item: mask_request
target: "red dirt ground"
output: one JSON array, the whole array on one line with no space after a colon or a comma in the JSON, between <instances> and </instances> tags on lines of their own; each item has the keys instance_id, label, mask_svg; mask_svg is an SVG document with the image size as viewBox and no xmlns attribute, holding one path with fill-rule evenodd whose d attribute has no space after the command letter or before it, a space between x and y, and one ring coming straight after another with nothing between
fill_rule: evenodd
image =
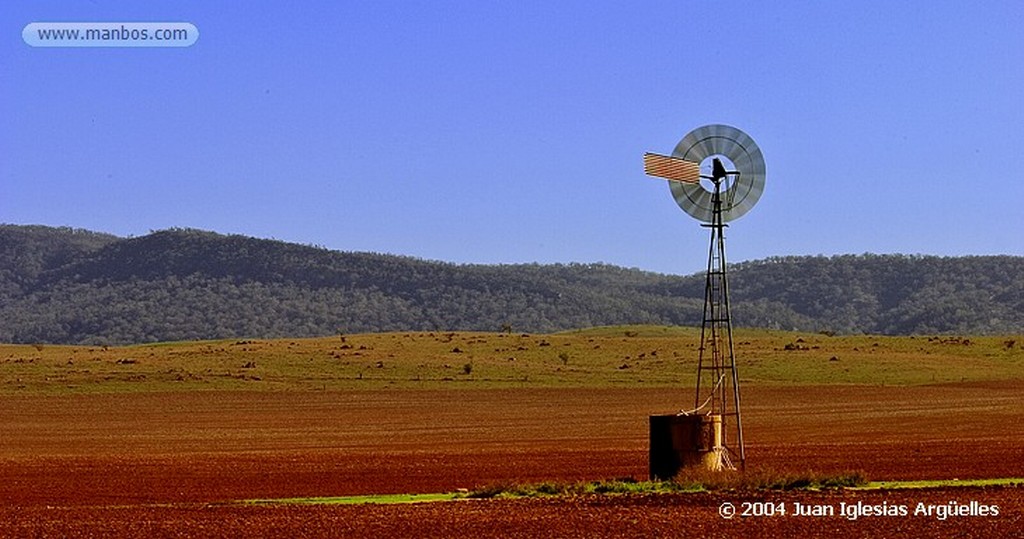
<instances>
[{"instance_id":1,"label":"red dirt ground","mask_svg":"<svg viewBox=\"0 0 1024 539\"><path fill-rule=\"evenodd\" d=\"M614 389L507 390L236 393L210 392L0 398L0 536L72 536L95 535L200 536L505 536L788 536L793 534L866 536L919 535L976 537L1020 533L1024 520L1024 496L1020 488L958 489L882 492L716 494L482 501L381 506L243 506L227 503L241 499L448 491L502 482L647 477L647 415L669 412L688 397L689 391ZM751 468L828 472L863 470L872 480L1024 477L1024 382L903 387L746 388L744 415L748 462ZM722 502L740 504L745 500L820 503L908 504L974 501L1000 507L999 516L951 518L943 521L930 517L757 517L726 520L717 515Z\"/></svg>"}]
</instances>

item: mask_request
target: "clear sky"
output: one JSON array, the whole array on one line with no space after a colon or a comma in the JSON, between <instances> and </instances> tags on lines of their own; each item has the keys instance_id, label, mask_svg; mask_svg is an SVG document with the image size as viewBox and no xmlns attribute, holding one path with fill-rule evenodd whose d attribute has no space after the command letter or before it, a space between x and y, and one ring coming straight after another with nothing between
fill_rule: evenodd
<instances>
[{"instance_id":1,"label":"clear sky","mask_svg":"<svg viewBox=\"0 0 1024 539\"><path fill-rule=\"evenodd\" d=\"M318 245L340 250L375 251L462 263L601 262L674 274L698 273L706 262L707 232L675 205L665 182L643 176L641 155L646 151L668 153L689 130L708 123L729 123L753 136L767 162L767 187L758 205L729 228L727 250L731 262L785 255L888 253L951 255L1024 254L1024 174L1016 164L1024 154L1024 1L746 2L716 1L617 2L526 1L154 2L9 2L0 13L0 222L84 228L127 236L170 227L189 227ZM29 22L191 22L201 37L188 48L39 48L26 45L21 32Z\"/></svg>"}]
</instances>

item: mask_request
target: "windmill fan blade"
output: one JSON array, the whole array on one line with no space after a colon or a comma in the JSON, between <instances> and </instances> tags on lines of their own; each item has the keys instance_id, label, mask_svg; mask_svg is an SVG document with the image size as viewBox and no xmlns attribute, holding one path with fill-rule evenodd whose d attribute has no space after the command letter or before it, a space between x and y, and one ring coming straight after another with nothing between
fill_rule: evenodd
<instances>
[{"instance_id":1,"label":"windmill fan blade","mask_svg":"<svg viewBox=\"0 0 1024 539\"><path fill-rule=\"evenodd\" d=\"M644 166L645 174L673 181L689 183L699 183L700 179L700 164L695 162L673 157L650 153L644 153Z\"/></svg>"}]
</instances>

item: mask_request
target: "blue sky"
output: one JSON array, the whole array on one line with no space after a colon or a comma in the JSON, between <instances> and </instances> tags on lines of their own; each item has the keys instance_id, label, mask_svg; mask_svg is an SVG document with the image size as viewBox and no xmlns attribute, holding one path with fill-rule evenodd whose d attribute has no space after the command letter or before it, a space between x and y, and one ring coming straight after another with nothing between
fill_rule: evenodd
<instances>
[{"instance_id":1,"label":"blue sky","mask_svg":"<svg viewBox=\"0 0 1024 539\"><path fill-rule=\"evenodd\" d=\"M1016 163L1024 151L1024 10L1022 2L772 2L684 1L658 2L94 2L16 2L0 12L0 221L85 228L127 236L175 226L274 238L342 250L385 252L461 263L602 262L674 274L698 273L705 265L708 233L674 204L665 182L642 175L643 151L668 153L687 132L706 123L726 123L744 130L757 141L767 160L767 187L758 205L731 226L726 237L730 262L786 255L889 253L951 255L1024 254L1024 177ZM162 21L194 23L201 37L189 48L35 48L22 41L22 29L31 22Z\"/></svg>"}]
</instances>

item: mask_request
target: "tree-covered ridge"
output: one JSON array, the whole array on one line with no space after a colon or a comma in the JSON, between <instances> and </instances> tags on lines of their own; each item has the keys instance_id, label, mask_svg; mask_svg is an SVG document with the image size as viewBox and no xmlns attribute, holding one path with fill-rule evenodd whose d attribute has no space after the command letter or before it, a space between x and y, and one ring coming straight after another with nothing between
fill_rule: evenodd
<instances>
[{"instance_id":1,"label":"tree-covered ridge","mask_svg":"<svg viewBox=\"0 0 1024 539\"><path fill-rule=\"evenodd\" d=\"M0 225L0 342L123 343L197 339L326 335L338 332L417 330L551 331L600 325L637 324L700 325L703 301L703 275L671 276L600 264L459 265L384 254L340 252L283 242L176 228L128 239L66 228ZM886 333L1015 333L1024 328L1024 257L948 258L889 255L775 258L731 266L730 280L734 318L737 325L815 331Z\"/></svg>"},{"instance_id":2,"label":"tree-covered ridge","mask_svg":"<svg viewBox=\"0 0 1024 539\"><path fill-rule=\"evenodd\" d=\"M996 256L944 257L864 254L829 257L780 257L741 264L733 269L730 282L736 297L746 300L769 299L791 307L834 331L845 333L913 334L958 332L976 334L1021 332L1024 327L1024 257Z\"/></svg>"},{"instance_id":3,"label":"tree-covered ridge","mask_svg":"<svg viewBox=\"0 0 1024 539\"><path fill-rule=\"evenodd\" d=\"M0 298L8 298L34 286L37 280L44 271L69 264L90 253L118 240L117 236L64 227L54 228L39 226L20 226L0 225Z\"/></svg>"}]
</instances>

